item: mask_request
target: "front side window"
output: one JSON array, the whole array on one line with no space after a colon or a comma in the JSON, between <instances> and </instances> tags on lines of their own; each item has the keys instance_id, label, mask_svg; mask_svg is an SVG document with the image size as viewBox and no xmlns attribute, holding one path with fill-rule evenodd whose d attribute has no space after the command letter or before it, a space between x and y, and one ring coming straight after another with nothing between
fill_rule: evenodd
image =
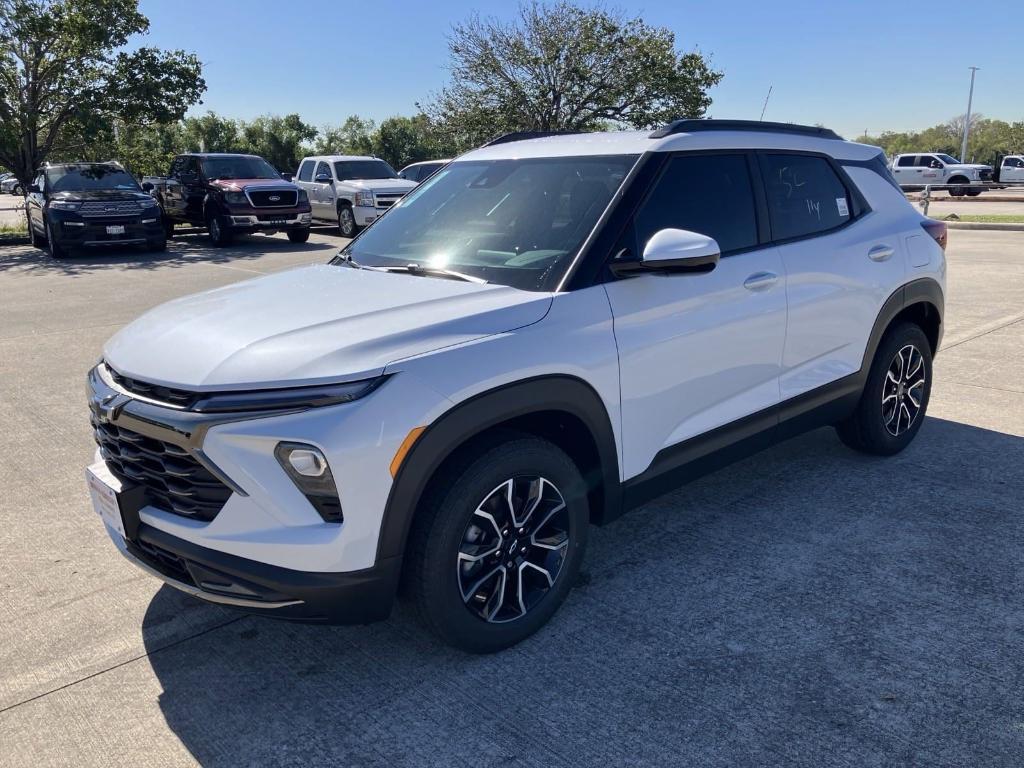
<instances>
[{"instance_id":1,"label":"front side window","mask_svg":"<svg viewBox=\"0 0 1024 768\"><path fill-rule=\"evenodd\" d=\"M556 286L638 157L620 155L605 157L565 157L453 162L414 190L341 253L360 265L372 267L405 267L412 264L441 268L525 290L551 290Z\"/></svg>"},{"instance_id":2,"label":"front side window","mask_svg":"<svg viewBox=\"0 0 1024 768\"><path fill-rule=\"evenodd\" d=\"M264 158L249 156L229 156L225 157L203 157L202 166L205 177L209 180L273 179L281 179L280 175Z\"/></svg>"},{"instance_id":3,"label":"front side window","mask_svg":"<svg viewBox=\"0 0 1024 768\"><path fill-rule=\"evenodd\" d=\"M836 228L850 221L853 207L848 191L828 161L821 157L801 155L763 154L760 159L772 229L773 239L780 240L802 237Z\"/></svg>"},{"instance_id":4,"label":"front side window","mask_svg":"<svg viewBox=\"0 0 1024 768\"><path fill-rule=\"evenodd\" d=\"M329 165L325 162L322 161L317 164L314 176L314 180L324 176L331 180L331 170Z\"/></svg>"},{"instance_id":5,"label":"front side window","mask_svg":"<svg viewBox=\"0 0 1024 768\"><path fill-rule=\"evenodd\" d=\"M386 162L382 160L352 160L350 161L336 161L334 165L336 176L339 180L358 180L398 178L398 176L394 169Z\"/></svg>"},{"instance_id":6,"label":"front side window","mask_svg":"<svg viewBox=\"0 0 1024 768\"><path fill-rule=\"evenodd\" d=\"M304 160L301 164L298 174L298 180L301 181L307 182L311 181L313 173L314 161L310 160Z\"/></svg>"},{"instance_id":7,"label":"front side window","mask_svg":"<svg viewBox=\"0 0 1024 768\"><path fill-rule=\"evenodd\" d=\"M1018 168L1024 166L1024 162L1019 158L1008 157L1003 159L1003 167Z\"/></svg>"},{"instance_id":8,"label":"front side window","mask_svg":"<svg viewBox=\"0 0 1024 768\"><path fill-rule=\"evenodd\" d=\"M76 165L72 166L59 166L44 171L51 192L83 191L92 190L120 190L141 191L141 188L134 178L122 169L109 165Z\"/></svg>"},{"instance_id":9,"label":"front side window","mask_svg":"<svg viewBox=\"0 0 1024 768\"><path fill-rule=\"evenodd\" d=\"M919 157L918 164L919 167L931 168L936 165L941 165L936 157L929 155L924 155Z\"/></svg>"},{"instance_id":10,"label":"front side window","mask_svg":"<svg viewBox=\"0 0 1024 768\"><path fill-rule=\"evenodd\" d=\"M724 254L755 246L758 241L754 194L746 157L742 154L677 156L671 159L635 218L637 257L641 254L648 240L661 229L670 228L689 230L715 239Z\"/></svg>"}]
</instances>

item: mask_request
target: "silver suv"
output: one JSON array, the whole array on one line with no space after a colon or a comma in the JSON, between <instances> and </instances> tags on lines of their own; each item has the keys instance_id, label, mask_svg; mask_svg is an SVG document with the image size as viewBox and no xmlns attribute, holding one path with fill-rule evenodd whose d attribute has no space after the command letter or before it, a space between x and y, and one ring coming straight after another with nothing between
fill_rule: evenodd
<instances>
[{"instance_id":1,"label":"silver suv","mask_svg":"<svg viewBox=\"0 0 1024 768\"><path fill-rule=\"evenodd\" d=\"M393 168L383 160L369 156L328 155L303 158L293 182L309 194L313 220L337 222L341 236L351 238L361 229L377 219L408 192L417 186L415 182L401 179Z\"/></svg>"}]
</instances>

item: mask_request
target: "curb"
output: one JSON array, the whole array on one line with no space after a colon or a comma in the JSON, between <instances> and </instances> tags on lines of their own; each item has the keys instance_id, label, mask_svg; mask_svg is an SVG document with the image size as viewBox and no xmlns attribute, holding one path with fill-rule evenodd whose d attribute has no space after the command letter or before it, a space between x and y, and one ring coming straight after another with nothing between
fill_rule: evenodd
<instances>
[{"instance_id":1,"label":"curb","mask_svg":"<svg viewBox=\"0 0 1024 768\"><path fill-rule=\"evenodd\" d=\"M7 245L19 245L30 244L30 239L27 234L23 236L0 236L0 247Z\"/></svg>"},{"instance_id":2,"label":"curb","mask_svg":"<svg viewBox=\"0 0 1024 768\"><path fill-rule=\"evenodd\" d=\"M944 222L949 229L974 230L1003 231L1024 232L1024 223L973 222L945 221L941 219L933 219Z\"/></svg>"}]
</instances>

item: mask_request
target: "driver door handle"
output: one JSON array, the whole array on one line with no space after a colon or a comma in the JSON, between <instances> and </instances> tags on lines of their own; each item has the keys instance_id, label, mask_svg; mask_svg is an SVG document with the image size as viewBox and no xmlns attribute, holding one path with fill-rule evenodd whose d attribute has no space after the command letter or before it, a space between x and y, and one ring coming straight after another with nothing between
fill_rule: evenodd
<instances>
[{"instance_id":1,"label":"driver door handle","mask_svg":"<svg viewBox=\"0 0 1024 768\"><path fill-rule=\"evenodd\" d=\"M777 274L769 272L759 272L749 275L743 284L746 289L753 291L761 291L770 288L779 279Z\"/></svg>"},{"instance_id":2,"label":"driver door handle","mask_svg":"<svg viewBox=\"0 0 1024 768\"><path fill-rule=\"evenodd\" d=\"M891 246L880 244L871 248L868 253L868 257L875 262L881 262L887 260L894 255L894 250Z\"/></svg>"}]
</instances>

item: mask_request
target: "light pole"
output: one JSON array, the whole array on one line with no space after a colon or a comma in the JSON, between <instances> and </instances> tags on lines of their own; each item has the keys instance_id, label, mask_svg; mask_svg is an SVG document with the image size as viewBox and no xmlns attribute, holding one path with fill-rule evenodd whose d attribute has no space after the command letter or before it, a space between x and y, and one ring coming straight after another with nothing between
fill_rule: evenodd
<instances>
[{"instance_id":1,"label":"light pole","mask_svg":"<svg viewBox=\"0 0 1024 768\"><path fill-rule=\"evenodd\" d=\"M971 66L971 80L968 103L965 121L960 157L961 162L968 162L967 154L968 141L970 126L974 84L976 71L978 71L978 67Z\"/></svg>"}]
</instances>

